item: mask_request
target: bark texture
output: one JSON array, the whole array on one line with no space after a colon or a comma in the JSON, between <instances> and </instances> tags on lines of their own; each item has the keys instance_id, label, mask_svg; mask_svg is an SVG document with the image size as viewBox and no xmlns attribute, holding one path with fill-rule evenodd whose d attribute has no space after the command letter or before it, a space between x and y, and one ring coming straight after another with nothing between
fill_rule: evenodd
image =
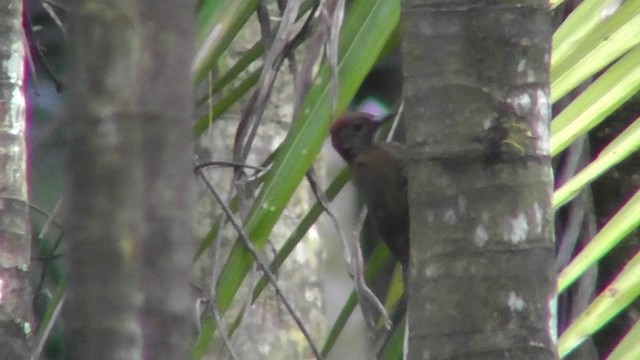
<instances>
[{"instance_id":1,"label":"bark texture","mask_svg":"<svg viewBox=\"0 0 640 360\"><path fill-rule=\"evenodd\" d=\"M33 332L32 324L31 291L28 274L31 252L28 207L26 128L26 114L25 97L23 89L25 49L22 34L22 1L13 0L2 5L0 13L0 359L27 359L29 355L29 341Z\"/></svg>"},{"instance_id":2,"label":"bark texture","mask_svg":"<svg viewBox=\"0 0 640 360\"><path fill-rule=\"evenodd\" d=\"M460 1L406 0L402 4L405 116L411 160L409 166L409 200L411 216L411 260L409 312L409 359L555 359L555 283L553 229L551 204L552 178L549 154L549 62L551 27L547 2L540 0L502 1Z\"/></svg>"},{"instance_id":3,"label":"bark texture","mask_svg":"<svg viewBox=\"0 0 640 360\"><path fill-rule=\"evenodd\" d=\"M70 203L66 223L69 240L68 256L69 286L65 316L68 359L187 359L194 317L188 274L194 244L191 214L192 193L191 104L191 83L189 75L193 51L194 4L190 1L171 0L160 3L144 1L78 1L71 10L68 115L71 119L71 141L66 192Z\"/></svg>"}]
</instances>

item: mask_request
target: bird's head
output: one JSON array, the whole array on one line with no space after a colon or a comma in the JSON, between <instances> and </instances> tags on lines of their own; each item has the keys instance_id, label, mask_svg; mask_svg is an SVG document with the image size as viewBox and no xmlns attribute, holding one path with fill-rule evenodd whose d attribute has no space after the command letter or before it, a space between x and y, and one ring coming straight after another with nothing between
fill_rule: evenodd
<instances>
[{"instance_id":1,"label":"bird's head","mask_svg":"<svg viewBox=\"0 0 640 360\"><path fill-rule=\"evenodd\" d=\"M376 133L379 127L389 119L393 118L393 116L375 117L367 113L361 112L349 112L341 116L331 127L330 132L331 132L332 144L335 149L343 158L347 162L351 163L362 149L373 142Z\"/></svg>"}]
</instances>

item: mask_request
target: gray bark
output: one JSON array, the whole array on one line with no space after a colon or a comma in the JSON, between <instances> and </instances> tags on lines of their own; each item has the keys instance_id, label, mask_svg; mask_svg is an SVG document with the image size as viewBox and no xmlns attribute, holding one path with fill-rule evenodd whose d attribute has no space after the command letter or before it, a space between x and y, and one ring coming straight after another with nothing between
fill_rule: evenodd
<instances>
[{"instance_id":1,"label":"gray bark","mask_svg":"<svg viewBox=\"0 0 640 360\"><path fill-rule=\"evenodd\" d=\"M14 0L3 5L0 14L0 359L27 359L29 355L29 342L33 329L32 321L31 292L28 275L31 251L28 209L27 166L25 96L23 90L25 49L22 34L22 1Z\"/></svg>"},{"instance_id":2,"label":"gray bark","mask_svg":"<svg viewBox=\"0 0 640 360\"><path fill-rule=\"evenodd\" d=\"M406 119L408 144L412 152L409 168L409 198L411 217L411 258L409 309L409 359L555 359L555 282L553 228L551 203L552 179L549 152L549 62L551 27L547 2L542 0L500 1L462 1L404 0L402 8Z\"/></svg>"},{"instance_id":3,"label":"gray bark","mask_svg":"<svg viewBox=\"0 0 640 360\"><path fill-rule=\"evenodd\" d=\"M194 3L187 1L165 1L161 3L142 1L117 0L108 2L84 1L76 3L71 10L68 115L71 119L71 141L66 192L69 202L67 218L69 287L65 312L68 359L187 359L194 313L188 274L194 244L191 213L192 194L191 103L191 84L189 74L193 52Z\"/></svg>"}]
</instances>

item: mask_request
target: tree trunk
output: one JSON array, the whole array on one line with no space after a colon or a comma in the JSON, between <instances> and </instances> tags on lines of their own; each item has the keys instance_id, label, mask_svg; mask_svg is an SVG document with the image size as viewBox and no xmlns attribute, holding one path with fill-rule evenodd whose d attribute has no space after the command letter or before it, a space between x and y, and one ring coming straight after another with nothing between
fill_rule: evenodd
<instances>
[{"instance_id":1,"label":"tree trunk","mask_svg":"<svg viewBox=\"0 0 640 360\"><path fill-rule=\"evenodd\" d=\"M552 211L551 207L552 179L549 152L549 59L551 44L550 16L547 1L525 0L504 3L468 1L446 2L427 0L403 2L402 17L404 29L403 51L406 107L407 141L411 150L409 172L412 253L409 294L409 359L555 359L555 280Z\"/></svg>"},{"instance_id":2,"label":"tree trunk","mask_svg":"<svg viewBox=\"0 0 640 360\"><path fill-rule=\"evenodd\" d=\"M2 6L0 13L0 193L0 359L27 359L30 353L29 339L32 334L32 301L28 275L31 254L28 209L27 166L27 156L25 138L26 121L25 98L23 90L25 49L22 33L22 1L14 0Z\"/></svg>"},{"instance_id":3,"label":"tree trunk","mask_svg":"<svg viewBox=\"0 0 640 360\"><path fill-rule=\"evenodd\" d=\"M68 113L71 118L71 144L69 152L67 189L70 210L67 215L69 287L66 306L66 340L69 359L187 359L195 305L190 294L188 272L194 245L191 219L192 185L191 112L191 83L189 75L193 53L193 3L181 1L152 2L120 0L111 2L85 1L77 3L71 11Z\"/></svg>"}]
</instances>

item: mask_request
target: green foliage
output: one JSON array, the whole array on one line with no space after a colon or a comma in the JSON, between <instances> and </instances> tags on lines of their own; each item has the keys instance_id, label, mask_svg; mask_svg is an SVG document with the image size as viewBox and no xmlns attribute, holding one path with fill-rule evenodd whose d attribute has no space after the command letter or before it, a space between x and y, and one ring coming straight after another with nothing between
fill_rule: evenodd
<instances>
[{"instance_id":1,"label":"green foliage","mask_svg":"<svg viewBox=\"0 0 640 360\"><path fill-rule=\"evenodd\" d=\"M579 137L584 135L618 109L632 96L637 95L640 88L640 29L637 25L640 20L640 1L624 2L612 15L608 16L612 3L607 1L593 1L587 0L577 7L563 23L553 37L553 53L551 67L551 97L553 102L557 101L602 69L607 69L569 104L551 123L551 155L557 155ZM562 357L568 354L640 295L640 270L637 253L635 258L570 326L561 335L558 340L559 353ZM558 280L558 291L563 292L593 265L608 253L640 224L640 197L637 192L609 221L580 253L560 272ZM613 141L587 166L556 190L553 200L554 208L558 208L568 202L592 182L619 163L629 157L640 148L639 123L638 118ZM627 345L623 350L619 348L630 342L625 338L614 352L621 358L632 358L626 352L637 351ZM631 331L626 337L637 336Z\"/></svg>"},{"instance_id":2,"label":"green foliage","mask_svg":"<svg viewBox=\"0 0 640 360\"><path fill-rule=\"evenodd\" d=\"M626 101L640 90L640 44L612 66L564 109L551 123L552 138L551 143L551 156L557 155L579 137L584 135L610 115ZM554 89L552 86L552 99Z\"/></svg>"},{"instance_id":3,"label":"green foliage","mask_svg":"<svg viewBox=\"0 0 640 360\"><path fill-rule=\"evenodd\" d=\"M561 336L558 343L559 356L565 356L575 347L604 325L616 315L640 296L640 282L637 275L640 274L640 253L638 253L625 267L617 276L615 280L608 286L597 297L589 306L564 332ZM636 228L638 224L636 221Z\"/></svg>"}]
</instances>

